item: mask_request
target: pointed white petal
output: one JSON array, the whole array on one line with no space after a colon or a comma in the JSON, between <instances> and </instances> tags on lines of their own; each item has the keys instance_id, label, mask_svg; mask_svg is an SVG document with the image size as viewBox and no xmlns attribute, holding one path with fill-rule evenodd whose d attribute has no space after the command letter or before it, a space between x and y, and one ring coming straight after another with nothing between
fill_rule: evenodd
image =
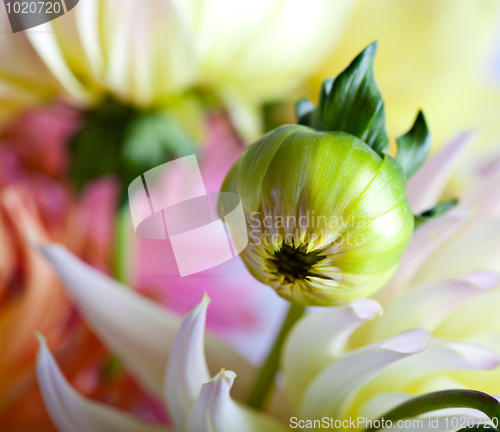
<instances>
[{"instance_id":1,"label":"pointed white petal","mask_svg":"<svg viewBox=\"0 0 500 432\"><path fill-rule=\"evenodd\" d=\"M199 397L194 405L191 413L186 431L193 432L281 432L288 430L285 426L267 416L263 413L251 410L240 406L234 402L230 396L230 390L233 384L236 374L230 371L226 371L223 369L214 379L203 386Z\"/></svg>"},{"instance_id":2,"label":"pointed white petal","mask_svg":"<svg viewBox=\"0 0 500 432\"><path fill-rule=\"evenodd\" d=\"M75 16L76 25L84 52L94 77L100 80L103 74L105 63L103 54L99 38L100 37L99 26L99 5L97 0L87 0L81 3L73 12Z\"/></svg>"},{"instance_id":3,"label":"pointed white petal","mask_svg":"<svg viewBox=\"0 0 500 432\"><path fill-rule=\"evenodd\" d=\"M328 364L342 353L346 342L355 329L367 321L382 313L380 305L372 299L356 301L344 307L337 307L311 313L299 321L291 332L284 347L281 361L285 377L285 389L290 398L292 403L298 405L307 386L316 375Z\"/></svg>"},{"instance_id":4,"label":"pointed white petal","mask_svg":"<svg viewBox=\"0 0 500 432\"><path fill-rule=\"evenodd\" d=\"M404 389L421 379L428 376L442 372L460 371L467 370L490 370L495 368L500 364L500 360L496 354L490 350L482 346L473 344L457 342L438 338L434 338L429 346L426 350L411 357L409 357L395 364L389 369L381 373L374 379L372 384L375 389L379 385L384 388Z\"/></svg>"},{"instance_id":5,"label":"pointed white petal","mask_svg":"<svg viewBox=\"0 0 500 432\"><path fill-rule=\"evenodd\" d=\"M107 346L123 360L125 364L146 387L160 397L163 395L165 369L171 348L180 324L179 318L153 302L84 263L60 245L50 245L39 247L64 282L68 290L78 303L87 321ZM205 337L208 366L218 370L221 366L228 367L243 371L240 392L244 392L252 378L255 368L237 354L228 346L212 336Z\"/></svg>"},{"instance_id":6,"label":"pointed white petal","mask_svg":"<svg viewBox=\"0 0 500 432\"><path fill-rule=\"evenodd\" d=\"M373 379L385 369L392 364L427 348L431 334L422 329L413 329L390 338L348 353L341 359L333 363L318 374L308 387L302 402L300 412L300 418L307 419L320 419L324 416L330 416L334 418L344 418L346 413L358 392L364 385Z\"/></svg>"},{"instance_id":7,"label":"pointed white petal","mask_svg":"<svg viewBox=\"0 0 500 432\"><path fill-rule=\"evenodd\" d=\"M466 223L469 215L467 211L456 209L452 209L445 214L424 224L416 230L402 258L395 274L382 290L374 296L383 306L405 289L415 276L426 259L442 244Z\"/></svg>"},{"instance_id":8,"label":"pointed white petal","mask_svg":"<svg viewBox=\"0 0 500 432\"><path fill-rule=\"evenodd\" d=\"M117 410L84 398L73 389L62 374L47 346L43 338L40 338L40 346L37 364L37 377L46 407L54 423L61 432L166 432L168 428L150 425Z\"/></svg>"},{"instance_id":9,"label":"pointed white petal","mask_svg":"<svg viewBox=\"0 0 500 432\"><path fill-rule=\"evenodd\" d=\"M38 26L36 32L27 31L26 34L38 54L61 84L70 94L76 98L84 101L88 99L88 95L83 87L68 66L60 47L52 24L49 22Z\"/></svg>"},{"instance_id":10,"label":"pointed white petal","mask_svg":"<svg viewBox=\"0 0 500 432\"><path fill-rule=\"evenodd\" d=\"M178 430L183 430L193 404L199 396L202 385L210 380L204 352L204 335L206 312L210 300L206 294L201 303L195 307L191 313L185 315L173 345L168 362L165 384L165 397L169 413Z\"/></svg>"},{"instance_id":11,"label":"pointed white petal","mask_svg":"<svg viewBox=\"0 0 500 432\"><path fill-rule=\"evenodd\" d=\"M477 137L477 132L468 132L459 134L445 147L437 153L428 159L422 167L408 182L408 199L411 209L415 214L419 214L433 207L437 204L440 197L447 183L468 149Z\"/></svg>"},{"instance_id":12,"label":"pointed white petal","mask_svg":"<svg viewBox=\"0 0 500 432\"><path fill-rule=\"evenodd\" d=\"M378 340L408 329L421 327L434 332L442 322L460 306L477 296L500 285L500 275L492 272L483 271L455 277L450 279L427 283L415 287L401 294L386 306L383 317L375 321L371 327L370 332L371 340Z\"/></svg>"}]
</instances>

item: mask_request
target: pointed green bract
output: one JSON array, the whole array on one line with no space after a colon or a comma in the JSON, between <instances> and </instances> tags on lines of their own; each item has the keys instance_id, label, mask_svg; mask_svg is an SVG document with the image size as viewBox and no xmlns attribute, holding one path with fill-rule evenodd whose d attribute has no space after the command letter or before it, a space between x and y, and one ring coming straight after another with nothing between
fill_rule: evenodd
<instances>
[{"instance_id":1,"label":"pointed green bract","mask_svg":"<svg viewBox=\"0 0 500 432\"><path fill-rule=\"evenodd\" d=\"M310 116L315 110L315 105L310 99L304 98L296 102L295 107L295 114L299 124L303 124L306 125L310 124Z\"/></svg>"},{"instance_id":2,"label":"pointed green bract","mask_svg":"<svg viewBox=\"0 0 500 432\"><path fill-rule=\"evenodd\" d=\"M411 177L422 165L425 161L430 151L431 143L431 139L424 115L420 110L411 129L404 135L398 138L397 139L398 151L396 156L396 160L402 167L407 179Z\"/></svg>"},{"instance_id":3,"label":"pointed green bract","mask_svg":"<svg viewBox=\"0 0 500 432\"><path fill-rule=\"evenodd\" d=\"M427 222L435 218L440 216L458 204L458 200L452 200L448 201L442 202L430 209L419 215L415 215L415 229Z\"/></svg>"},{"instance_id":4,"label":"pointed green bract","mask_svg":"<svg viewBox=\"0 0 500 432\"><path fill-rule=\"evenodd\" d=\"M373 65L376 48L376 43L373 43L354 59L352 63L337 77L328 79L323 83L317 108L313 111L304 112L302 103L301 109L297 109L299 123L313 127L320 130L331 131L342 131L352 134L363 141L378 152L384 152L388 146L388 139L385 129L385 117L382 97L375 81L373 70Z\"/></svg>"}]
</instances>

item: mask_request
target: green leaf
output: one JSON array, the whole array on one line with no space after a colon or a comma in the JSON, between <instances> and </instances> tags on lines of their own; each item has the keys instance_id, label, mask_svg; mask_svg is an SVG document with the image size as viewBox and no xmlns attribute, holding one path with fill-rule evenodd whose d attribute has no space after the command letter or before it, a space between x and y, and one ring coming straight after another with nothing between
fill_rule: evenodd
<instances>
[{"instance_id":1,"label":"green leaf","mask_svg":"<svg viewBox=\"0 0 500 432\"><path fill-rule=\"evenodd\" d=\"M407 179L409 178L419 169L426 159L429 153L431 145L431 138L425 119L423 112L420 110L411 129L405 134L397 139L398 153L397 151L396 159L403 169L404 172Z\"/></svg>"},{"instance_id":2,"label":"green leaf","mask_svg":"<svg viewBox=\"0 0 500 432\"><path fill-rule=\"evenodd\" d=\"M385 117L382 97L375 81L373 70L373 66L376 49L376 41L355 58L351 64L335 79L331 79L325 82L322 89L322 97L320 97L319 108L321 121L324 131L343 131L356 136L378 152L384 152L388 146L388 139L385 127Z\"/></svg>"},{"instance_id":3,"label":"green leaf","mask_svg":"<svg viewBox=\"0 0 500 432\"><path fill-rule=\"evenodd\" d=\"M438 204L434 207L426 211L419 215L415 215L415 222L414 229L416 229L423 224L443 214L450 209L457 205L458 200L452 200L444 202Z\"/></svg>"},{"instance_id":4,"label":"green leaf","mask_svg":"<svg viewBox=\"0 0 500 432\"><path fill-rule=\"evenodd\" d=\"M385 420L385 424L389 420L395 423L399 420L416 417L423 414L434 411L449 408L468 408L477 410L482 412L488 416L495 426L499 426L500 416L500 403L493 397L485 393L472 390L450 390L431 393L412 399L400 405L387 413L380 418ZM368 432L373 432L379 430L380 428L373 427L366 430ZM490 430L499 431L495 427L491 426Z\"/></svg>"},{"instance_id":5,"label":"green leaf","mask_svg":"<svg viewBox=\"0 0 500 432\"><path fill-rule=\"evenodd\" d=\"M122 203L127 199L127 186L134 179L146 171L175 157L180 157L195 153L195 143L183 127L179 108L166 112L140 111L109 96L87 111L84 117L84 126L71 139L70 148L72 155L71 178L76 189L80 190L91 180L106 175L118 176L122 184Z\"/></svg>"},{"instance_id":6,"label":"green leaf","mask_svg":"<svg viewBox=\"0 0 500 432\"><path fill-rule=\"evenodd\" d=\"M173 117L166 113L156 112L143 114L132 121L127 129L125 136L125 141L123 147L123 154L126 159L137 162L145 166L154 166L165 162L173 155L180 157L195 153L195 144Z\"/></svg>"},{"instance_id":7,"label":"green leaf","mask_svg":"<svg viewBox=\"0 0 500 432\"><path fill-rule=\"evenodd\" d=\"M78 190L82 189L87 182L104 175L115 175L126 181L136 173L141 174L140 167L125 162L121 156L122 145L125 137L124 126L134 119L137 114L136 110L111 98L106 98L84 114L84 125L72 138L70 144L70 150L72 154L71 177L74 185Z\"/></svg>"}]
</instances>

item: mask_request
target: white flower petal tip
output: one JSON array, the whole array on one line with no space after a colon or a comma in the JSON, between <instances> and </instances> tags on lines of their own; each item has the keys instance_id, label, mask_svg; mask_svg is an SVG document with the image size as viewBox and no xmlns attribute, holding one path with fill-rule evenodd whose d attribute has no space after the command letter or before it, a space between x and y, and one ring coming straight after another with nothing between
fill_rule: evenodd
<instances>
[{"instance_id":1,"label":"white flower petal tip","mask_svg":"<svg viewBox=\"0 0 500 432\"><path fill-rule=\"evenodd\" d=\"M464 343L447 342L445 346L455 351L463 357L469 365L469 369L478 369L489 370L497 368L500 364L500 360L499 356L488 348L479 345Z\"/></svg>"},{"instance_id":2,"label":"white flower petal tip","mask_svg":"<svg viewBox=\"0 0 500 432\"><path fill-rule=\"evenodd\" d=\"M478 289L486 291L494 289L500 286L500 274L494 272L488 271L480 271L476 272L470 273L464 275L458 276L456 280L465 282L473 286Z\"/></svg>"},{"instance_id":3,"label":"white flower petal tip","mask_svg":"<svg viewBox=\"0 0 500 432\"><path fill-rule=\"evenodd\" d=\"M38 355L36 371L39 384L46 408L54 423L61 432L87 431L98 432L169 432L166 428L145 423L115 409L87 399L76 392L70 385L62 374L56 362L47 346L43 336L37 334L40 344Z\"/></svg>"},{"instance_id":4,"label":"white flower petal tip","mask_svg":"<svg viewBox=\"0 0 500 432\"><path fill-rule=\"evenodd\" d=\"M375 317L383 315L383 308L379 303L372 299L363 299L354 301L349 305L358 318L364 321L368 321L374 319Z\"/></svg>"},{"instance_id":5,"label":"white flower petal tip","mask_svg":"<svg viewBox=\"0 0 500 432\"><path fill-rule=\"evenodd\" d=\"M222 369L213 379L203 385L200 394L193 407L189 420L187 430L191 432L216 432L228 430L228 424L223 424L228 421L227 415L229 410L229 417L234 415L231 411L239 409L230 396L230 390L237 375L233 372ZM236 423L232 426L236 427Z\"/></svg>"},{"instance_id":6,"label":"white flower petal tip","mask_svg":"<svg viewBox=\"0 0 500 432\"><path fill-rule=\"evenodd\" d=\"M284 432L288 429L283 425L263 413L252 410L241 406L234 402L230 395L230 392L236 377L235 373L223 368L213 379L203 385L199 396L194 405L190 415L186 431L192 432Z\"/></svg>"},{"instance_id":7,"label":"white flower petal tip","mask_svg":"<svg viewBox=\"0 0 500 432\"><path fill-rule=\"evenodd\" d=\"M211 302L211 300L208 294L208 293L205 292L201 301L190 313L193 313L197 308L205 309L205 314L206 312L206 310Z\"/></svg>"},{"instance_id":8,"label":"white flower petal tip","mask_svg":"<svg viewBox=\"0 0 500 432\"><path fill-rule=\"evenodd\" d=\"M235 372L221 368L221 371L207 383L203 384L203 386L207 386L211 384L220 385L221 382L230 390L232 386L237 375Z\"/></svg>"},{"instance_id":9,"label":"white flower petal tip","mask_svg":"<svg viewBox=\"0 0 500 432\"><path fill-rule=\"evenodd\" d=\"M59 244L49 244L38 247L63 281L67 290L77 302L88 323L107 346L122 359L131 372L143 383L145 387L159 396L163 395L163 380L169 352L180 324L180 320L158 305L83 262Z\"/></svg>"},{"instance_id":10,"label":"white flower petal tip","mask_svg":"<svg viewBox=\"0 0 500 432\"><path fill-rule=\"evenodd\" d=\"M186 421L193 405L198 397L203 384L210 380L210 376L205 358L204 343L206 313L210 300L206 292L201 302L189 313L185 315L175 339L169 359L165 376L165 399L172 419L179 430L184 430Z\"/></svg>"},{"instance_id":11,"label":"white flower petal tip","mask_svg":"<svg viewBox=\"0 0 500 432\"><path fill-rule=\"evenodd\" d=\"M412 329L401 333L385 341L379 348L402 354L411 354L423 351L428 347L431 340L432 334L428 331L424 329Z\"/></svg>"}]
</instances>

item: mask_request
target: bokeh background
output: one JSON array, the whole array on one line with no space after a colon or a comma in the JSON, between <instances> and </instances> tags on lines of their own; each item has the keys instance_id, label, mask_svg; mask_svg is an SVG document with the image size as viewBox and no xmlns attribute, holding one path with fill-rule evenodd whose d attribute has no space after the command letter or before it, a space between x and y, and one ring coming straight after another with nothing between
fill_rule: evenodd
<instances>
[{"instance_id":1,"label":"bokeh background","mask_svg":"<svg viewBox=\"0 0 500 432\"><path fill-rule=\"evenodd\" d=\"M8 432L55 431L43 407L34 373L37 344L33 331L43 332L66 376L81 393L156 421L166 419L162 406L145 394L85 325L55 274L30 244L33 240L61 242L86 262L124 282L180 315L192 309L206 290L212 298L207 327L229 341L254 362L264 357L283 312L284 303L250 276L237 259L197 275L179 278L168 241L140 240L131 227L126 190L132 178L170 159L196 153L208 191L218 190L227 171L243 149L263 133L279 125L295 122L293 105L302 96L316 100L321 81L340 72L368 43L379 41L375 72L385 103L388 130L392 141L408 130L418 109L424 109L433 138L433 152L462 131L476 130L476 141L442 197L454 198L500 157L500 0L251 0L188 0L81 0L76 8L56 20L25 32L12 33L4 7L0 6L0 430Z\"/></svg>"}]
</instances>

